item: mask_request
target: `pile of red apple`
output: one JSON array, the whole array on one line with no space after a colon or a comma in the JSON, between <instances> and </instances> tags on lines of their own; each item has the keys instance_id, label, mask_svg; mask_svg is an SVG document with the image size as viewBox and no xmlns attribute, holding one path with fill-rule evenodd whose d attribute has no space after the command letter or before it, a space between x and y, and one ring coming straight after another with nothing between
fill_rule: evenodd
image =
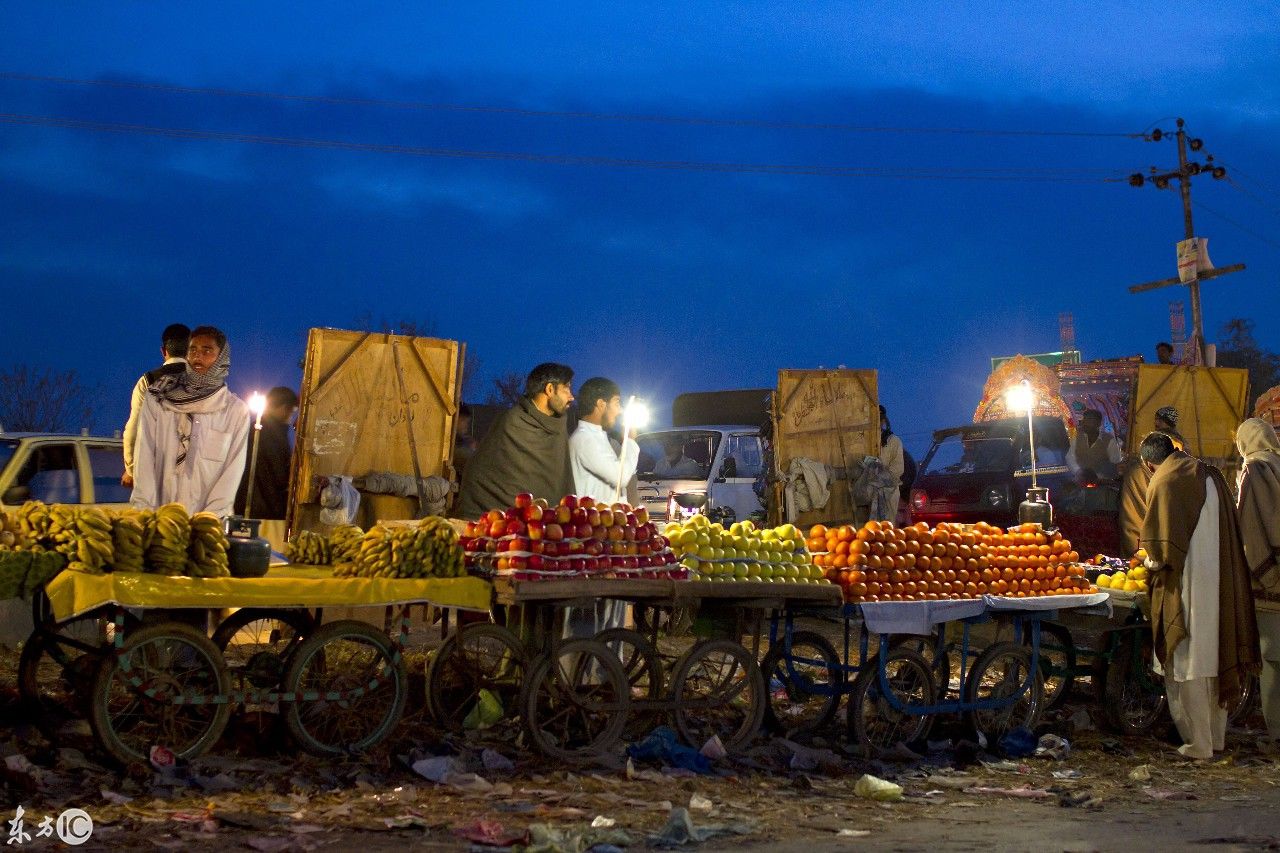
<instances>
[{"instance_id":1,"label":"pile of red apple","mask_svg":"<svg viewBox=\"0 0 1280 853\"><path fill-rule=\"evenodd\" d=\"M587 496L565 495L554 508L545 500L524 492L516 496L514 506L504 510L490 510L482 519L468 523L461 541L468 568L477 574L511 576L521 581L581 576L686 578L688 571L679 565L667 540L649 520L647 509L622 503L607 505Z\"/></svg>"}]
</instances>

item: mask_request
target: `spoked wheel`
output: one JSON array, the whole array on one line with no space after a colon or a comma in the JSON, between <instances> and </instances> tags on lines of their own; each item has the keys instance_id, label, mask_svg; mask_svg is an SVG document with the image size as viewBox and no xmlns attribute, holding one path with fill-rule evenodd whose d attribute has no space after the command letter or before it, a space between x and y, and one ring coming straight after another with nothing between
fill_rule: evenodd
<instances>
[{"instance_id":1,"label":"spoked wheel","mask_svg":"<svg viewBox=\"0 0 1280 853\"><path fill-rule=\"evenodd\" d=\"M1134 735L1146 733L1167 715L1167 700L1163 677L1155 672L1150 630L1140 629L1120 632L1111 660L1106 669L1102 710L1109 725L1119 733Z\"/></svg>"},{"instance_id":2,"label":"spoked wheel","mask_svg":"<svg viewBox=\"0 0 1280 853\"><path fill-rule=\"evenodd\" d=\"M291 734L302 748L318 756L363 752L388 737L401 717L409 691L402 653L384 633L361 621L345 620L323 625L303 641L292 658L283 686L287 698L285 722Z\"/></svg>"},{"instance_id":3,"label":"spoked wheel","mask_svg":"<svg viewBox=\"0 0 1280 853\"><path fill-rule=\"evenodd\" d=\"M462 731L467 718L476 711L481 700L487 698L498 703L502 718L515 717L527 662L525 648L515 634L506 628L494 624L478 623L463 627L443 644L432 659L426 678L427 706L434 720L449 731Z\"/></svg>"},{"instance_id":4,"label":"spoked wheel","mask_svg":"<svg viewBox=\"0 0 1280 853\"><path fill-rule=\"evenodd\" d=\"M930 667L939 696L945 696L949 693L957 697L964 686L951 683L959 680L959 671L954 666L952 646L944 643L939 654L939 634L921 635L895 634L889 637L889 648L905 648L917 653ZM939 626L938 631L945 631L944 626Z\"/></svg>"},{"instance_id":5,"label":"spoked wheel","mask_svg":"<svg viewBox=\"0 0 1280 853\"><path fill-rule=\"evenodd\" d=\"M1228 708L1228 724L1233 726L1243 723L1260 705L1260 684L1259 677L1255 675L1246 677L1241 694L1237 701Z\"/></svg>"},{"instance_id":6,"label":"spoked wheel","mask_svg":"<svg viewBox=\"0 0 1280 853\"><path fill-rule=\"evenodd\" d=\"M41 731L52 738L69 719L89 717L89 698L97 671L103 660L114 652L116 625L110 618L95 614L87 614L55 626L51 623L42 624L25 643L19 658L17 675L18 689L26 712ZM140 623L134 616L124 613L124 636L129 637Z\"/></svg>"},{"instance_id":7,"label":"spoked wheel","mask_svg":"<svg viewBox=\"0 0 1280 853\"><path fill-rule=\"evenodd\" d=\"M595 640L577 639L561 643L550 653L541 655L531 664L520 699L523 722L532 743L547 756L563 760L574 760L601 753L616 743L626 727L630 706L630 690L626 675L616 654Z\"/></svg>"},{"instance_id":8,"label":"spoked wheel","mask_svg":"<svg viewBox=\"0 0 1280 853\"><path fill-rule=\"evenodd\" d=\"M795 631L787 644L785 637L770 647L761 665L769 698L764 721L767 729L781 732L790 737L811 734L829 725L835 716L843 693L844 671L835 649L825 637L813 631Z\"/></svg>"},{"instance_id":9,"label":"spoked wheel","mask_svg":"<svg viewBox=\"0 0 1280 853\"><path fill-rule=\"evenodd\" d=\"M685 607L662 607L654 605L636 604L633 608L633 618L637 631L650 638L676 637L687 634L693 623L692 611Z\"/></svg>"},{"instance_id":10,"label":"spoked wheel","mask_svg":"<svg viewBox=\"0 0 1280 853\"><path fill-rule=\"evenodd\" d=\"M935 718L930 714L913 713L910 709L922 709L935 704L938 695L932 668L923 656L908 645L890 648L864 666L855 679L851 689L847 713L850 738L865 747L879 750L888 749L899 743L910 743L927 737ZM880 672L883 667L887 692L881 683Z\"/></svg>"},{"instance_id":11,"label":"spoked wheel","mask_svg":"<svg viewBox=\"0 0 1280 853\"><path fill-rule=\"evenodd\" d=\"M618 658L629 687L629 695L632 700L659 700L664 694L665 675L663 663L658 649L651 641L637 631L621 628L603 630L593 638L608 649ZM660 722L664 713L657 711L642 712L633 707L628 719L625 734L631 736L644 735Z\"/></svg>"},{"instance_id":12,"label":"spoked wheel","mask_svg":"<svg viewBox=\"0 0 1280 853\"><path fill-rule=\"evenodd\" d=\"M1046 711L1056 709L1064 703L1073 685L1076 662L1076 650L1069 630L1064 626L1054 623L1042 622L1039 649L1039 666L1044 684L1044 698ZM1031 640L1029 630L1024 636L1024 644L1030 647Z\"/></svg>"},{"instance_id":13,"label":"spoked wheel","mask_svg":"<svg viewBox=\"0 0 1280 853\"><path fill-rule=\"evenodd\" d=\"M315 630L315 621L308 611L299 609L262 609L246 608L237 611L221 622L212 637L214 645L219 648L232 675L241 677L254 688L271 689L280 685L292 656L305 637Z\"/></svg>"},{"instance_id":14,"label":"spoked wheel","mask_svg":"<svg viewBox=\"0 0 1280 853\"><path fill-rule=\"evenodd\" d=\"M975 662L966 686L965 702L982 705L967 712L970 724L994 743L1016 727L1034 729L1045 706L1043 677L1039 669L1032 671L1032 656L1027 646L1012 642L998 642L989 647L980 654Z\"/></svg>"},{"instance_id":15,"label":"spoked wheel","mask_svg":"<svg viewBox=\"0 0 1280 853\"><path fill-rule=\"evenodd\" d=\"M768 702L768 694L763 676L755 659L743 646L730 640L700 641L690 649L678 664L672 684L672 699L675 727L687 744L698 750L713 736L717 736L725 749L731 752L744 746L759 732Z\"/></svg>"},{"instance_id":16,"label":"spoked wheel","mask_svg":"<svg viewBox=\"0 0 1280 853\"><path fill-rule=\"evenodd\" d=\"M230 712L230 679L219 651L204 633L186 624L164 623L142 627L126 637L119 653L105 658L98 669L91 694L90 725L99 743L112 757L123 763L147 763L152 746L166 747L182 760L199 756L214 744L225 728Z\"/></svg>"}]
</instances>

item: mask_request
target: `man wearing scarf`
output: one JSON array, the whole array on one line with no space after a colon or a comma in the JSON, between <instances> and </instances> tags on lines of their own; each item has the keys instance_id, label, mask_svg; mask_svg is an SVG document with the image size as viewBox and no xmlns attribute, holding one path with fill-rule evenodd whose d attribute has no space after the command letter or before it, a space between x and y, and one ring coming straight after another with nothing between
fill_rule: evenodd
<instances>
[{"instance_id":1,"label":"man wearing scarf","mask_svg":"<svg viewBox=\"0 0 1280 853\"><path fill-rule=\"evenodd\" d=\"M180 503L191 513L205 511L224 516L232 514L235 496L245 467L250 415L247 405L227 389L225 384L230 364L229 345L223 332L211 326L200 326L191 332L185 372L160 375L150 384L141 414L135 466L135 483L131 502L134 507L153 508L172 502Z\"/></svg>"},{"instance_id":2,"label":"man wearing scarf","mask_svg":"<svg viewBox=\"0 0 1280 853\"><path fill-rule=\"evenodd\" d=\"M458 503L458 512L462 518L475 520L491 509L504 509L513 505L516 494L528 492L553 504L574 491L565 414L573 398L571 387L573 370L565 365L546 362L534 368L527 378L525 393L515 406L503 413L489 430L464 470Z\"/></svg>"},{"instance_id":3,"label":"man wearing scarf","mask_svg":"<svg viewBox=\"0 0 1280 853\"><path fill-rule=\"evenodd\" d=\"M1262 709L1269 733L1273 738L1280 738L1280 563L1280 443L1272 426L1264 420L1252 418L1243 422L1237 431L1236 445L1244 461L1240 484L1239 510L1241 534L1246 561L1251 575L1262 657L1261 690Z\"/></svg>"},{"instance_id":4,"label":"man wearing scarf","mask_svg":"<svg viewBox=\"0 0 1280 853\"><path fill-rule=\"evenodd\" d=\"M129 488L134 485L134 459L138 430L138 421L150 384L164 374L180 374L186 370L186 355L188 350L190 330L185 324L175 323L168 326L163 330L161 352L164 359L162 365L142 375L135 384L131 398L130 413L123 432L123 449L125 470L120 483Z\"/></svg>"},{"instance_id":5,"label":"man wearing scarf","mask_svg":"<svg viewBox=\"0 0 1280 853\"><path fill-rule=\"evenodd\" d=\"M1146 492L1151 475L1145 466L1139 460L1126 466L1121 485L1118 520L1120 530L1122 553L1126 556L1133 556L1138 549L1140 534L1147 507ZM1179 417L1178 410L1170 405L1159 409L1155 416L1155 431L1168 435L1173 442L1175 450L1185 451L1185 441L1176 430Z\"/></svg>"},{"instance_id":6,"label":"man wearing scarf","mask_svg":"<svg viewBox=\"0 0 1280 853\"><path fill-rule=\"evenodd\" d=\"M1147 489L1147 509L1140 538L1151 574L1152 624L1156 669L1163 672L1171 714L1184 743L1178 752L1191 758L1206 759L1224 748L1227 706L1238 699L1245 679L1257 671L1259 656L1257 627L1240 535L1227 484L1218 470L1177 449L1168 435L1153 432L1143 440L1139 454L1152 477Z\"/></svg>"}]
</instances>

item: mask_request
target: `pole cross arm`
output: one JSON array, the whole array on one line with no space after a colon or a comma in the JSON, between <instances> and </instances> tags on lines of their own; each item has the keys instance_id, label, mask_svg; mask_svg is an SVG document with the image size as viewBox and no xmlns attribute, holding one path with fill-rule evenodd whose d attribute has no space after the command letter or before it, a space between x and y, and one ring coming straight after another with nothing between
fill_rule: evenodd
<instances>
[{"instance_id":1,"label":"pole cross arm","mask_svg":"<svg viewBox=\"0 0 1280 853\"><path fill-rule=\"evenodd\" d=\"M1134 294L1176 285L1188 284L1192 282L1184 282L1178 277L1164 279L1135 285L1128 287L1129 292ZM1196 282L1216 278L1231 273L1242 271L1247 268L1245 264L1241 263L1217 268L1197 273Z\"/></svg>"}]
</instances>

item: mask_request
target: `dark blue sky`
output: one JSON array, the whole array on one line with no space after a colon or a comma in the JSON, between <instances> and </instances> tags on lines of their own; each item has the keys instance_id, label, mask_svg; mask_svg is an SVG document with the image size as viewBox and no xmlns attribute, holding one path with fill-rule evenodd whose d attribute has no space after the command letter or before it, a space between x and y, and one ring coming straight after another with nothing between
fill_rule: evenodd
<instances>
[{"instance_id":1,"label":"dark blue sky","mask_svg":"<svg viewBox=\"0 0 1280 853\"><path fill-rule=\"evenodd\" d=\"M503 109L507 112L401 108L0 79L0 112L184 129L446 149L671 161L853 167L905 177L750 174L423 157L0 124L0 363L72 368L102 391L100 430L123 421L131 381L154 361L158 329L171 320L222 325L233 340L233 389L295 383L307 327L408 320L464 342L480 357L479 397L492 376L553 358L663 402L686 390L771 384L779 367L854 366L880 369L882 398L916 450L930 429L969 419L992 356L1058 349L1058 313L1071 312L1086 359L1150 351L1168 332L1169 291L1131 297L1127 285L1174 274L1173 243L1183 235L1177 195L1103 180L1177 162L1173 145L1112 136L932 134L532 116L520 110L873 127L1133 133L1183 117L1234 179L1195 183L1196 223L1217 264L1247 262L1249 270L1206 286L1205 315L1210 339L1229 317L1250 316L1264 345L1280 340L1280 89L1280 19L1270 3L1217 3L1211 9L1136 2L1120 13L1027 2L1014 14L978 3L697 3L385 4L375 13L343 3L79 4L9 3L0 7L0 73ZM1029 181L957 180L1012 174Z\"/></svg>"}]
</instances>

